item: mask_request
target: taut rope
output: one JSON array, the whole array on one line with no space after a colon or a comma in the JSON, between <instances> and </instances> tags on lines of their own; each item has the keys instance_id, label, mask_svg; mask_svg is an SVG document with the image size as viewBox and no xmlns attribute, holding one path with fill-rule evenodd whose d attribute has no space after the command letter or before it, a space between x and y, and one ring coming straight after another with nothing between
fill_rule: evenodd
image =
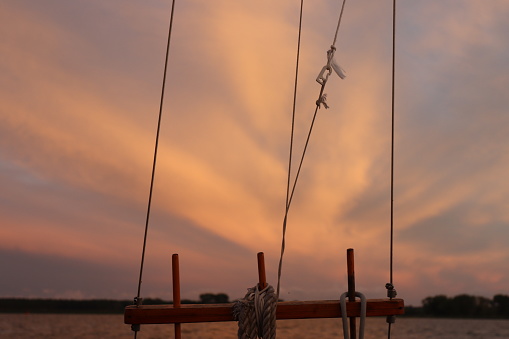
<instances>
[{"instance_id":1,"label":"taut rope","mask_svg":"<svg viewBox=\"0 0 509 339\"><path fill-rule=\"evenodd\" d=\"M282 270L282 262L285 249L285 237L286 233L287 219L289 208L293 194L293 188L290 194L291 177L292 159L293 152L294 130L295 118L297 95L298 77L300 54L303 8L304 2L305 1L301 0L300 7L299 27L298 34L298 39L296 61L296 65L294 86L293 105L292 114L291 133L289 154L289 158L287 182L286 194L285 213L283 224L282 237L281 250L279 263L278 268L278 278L276 295L279 299L280 289L280 281ZM295 188L295 182L294 185Z\"/></svg>"},{"instance_id":2,"label":"taut rope","mask_svg":"<svg viewBox=\"0 0 509 339\"><path fill-rule=\"evenodd\" d=\"M393 0L392 31L392 87L391 91L392 95L391 102L391 167L390 198L391 202L390 207L391 210L390 215L390 282L386 284L387 292L387 296L391 299L397 296L396 290L394 289L393 278L393 262L394 216L394 166L395 122L395 56L396 52L395 48L396 44L396 0ZM395 316L387 316L388 330L388 339L391 339L391 326L395 321Z\"/></svg>"},{"instance_id":3,"label":"taut rope","mask_svg":"<svg viewBox=\"0 0 509 339\"><path fill-rule=\"evenodd\" d=\"M316 102L316 106L308 133L301 157L300 161L291 191L290 190L290 183L293 147L294 125L298 68L300 41L302 22L302 15L303 1L301 1L301 7L299 29L299 35L297 55L297 68L295 82L293 109L290 149L290 157L288 171L287 191L285 211L283 222L282 240L280 257L278 269L277 297L279 298L280 292L280 284L282 269L282 264L285 248L285 240L289 210L301 170L317 114L319 108L323 104L325 108L329 108L325 102L326 98L324 91L329 75L331 74L333 69L343 80L344 76L343 71L333 59L336 48L335 46L346 0L343 0L341 9L335 34L331 48L327 53L328 60L326 66L323 67L317 79L317 82L322 85Z\"/></svg>"},{"instance_id":4,"label":"taut rope","mask_svg":"<svg viewBox=\"0 0 509 339\"><path fill-rule=\"evenodd\" d=\"M143 272L148 230L149 224L153 191L156 166L161 122L164 98L166 79L168 62L169 52L173 22L175 4L175 0L173 0L172 3L169 26L166 51L163 77L161 89L161 93L159 110L157 128L154 150L152 171L151 176L149 195L147 209L142 250L140 268L137 292L137 294L134 300L136 305L140 305L142 301L140 297ZM139 327L132 327L134 334L134 338L136 339Z\"/></svg>"}]
</instances>

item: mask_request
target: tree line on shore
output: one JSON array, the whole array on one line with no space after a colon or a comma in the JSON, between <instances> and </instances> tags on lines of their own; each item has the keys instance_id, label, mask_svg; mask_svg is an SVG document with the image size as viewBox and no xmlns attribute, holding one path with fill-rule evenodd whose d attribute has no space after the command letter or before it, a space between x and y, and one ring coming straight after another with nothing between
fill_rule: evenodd
<instances>
[{"instance_id":1,"label":"tree line on shore","mask_svg":"<svg viewBox=\"0 0 509 339\"><path fill-rule=\"evenodd\" d=\"M421 307L405 307L405 314L409 316L444 317L479 318L509 318L509 295L496 294L492 299L478 296L474 296L466 294L461 294L453 297L449 297L445 295L437 295L423 299Z\"/></svg>"},{"instance_id":2,"label":"tree line on shore","mask_svg":"<svg viewBox=\"0 0 509 339\"><path fill-rule=\"evenodd\" d=\"M98 299L84 300L62 299L39 299L17 298L0 298L0 313L93 313L102 314L123 313L126 306L133 305L133 300L120 300ZM228 303L229 299L228 295L221 293L217 294L209 293L200 294L200 301L183 299L180 303L187 304L207 304ZM143 304L148 305L172 304L172 301L167 301L160 299L155 299L147 298L143 300Z\"/></svg>"},{"instance_id":3,"label":"tree line on shore","mask_svg":"<svg viewBox=\"0 0 509 339\"><path fill-rule=\"evenodd\" d=\"M405 308L405 316L428 317L450 317L473 318L509 318L509 295L496 294L492 299L482 297L463 294L453 297L448 297L443 294L425 298L422 302L422 306L418 307L409 306ZM123 313L125 307L134 303L129 300L109 300L105 299L87 300L41 299L3 298L0 302L0 313L101 313L105 314L112 313ZM229 303L229 296L223 293L215 294L209 293L200 294L200 300L181 300L185 304L206 304ZM143 299L143 305L171 304L173 302L160 299Z\"/></svg>"}]
</instances>

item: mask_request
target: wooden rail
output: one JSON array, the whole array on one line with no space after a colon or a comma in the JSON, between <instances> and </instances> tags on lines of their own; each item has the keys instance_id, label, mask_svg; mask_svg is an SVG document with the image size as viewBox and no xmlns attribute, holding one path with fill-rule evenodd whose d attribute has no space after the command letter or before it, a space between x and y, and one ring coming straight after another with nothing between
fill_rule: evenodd
<instances>
[{"instance_id":1,"label":"wooden rail","mask_svg":"<svg viewBox=\"0 0 509 339\"><path fill-rule=\"evenodd\" d=\"M174 308L173 305L155 305L127 306L124 315L124 320L126 324L162 324L233 321L232 303L225 304L183 304L178 308ZM318 301L291 301L278 303L276 315L277 319L301 319L324 318L340 318L341 314L339 300L322 300ZM404 303L403 299L368 299L367 304L367 316L376 316L399 315L404 314ZM360 314L360 301L347 302L347 312L348 316L358 317Z\"/></svg>"},{"instance_id":2,"label":"wooden rail","mask_svg":"<svg viewBox=\"0 0 509 339\"><path fill-rule=\"evenodd\" d=\"M173 286L174 304L166 305L138 305L126 306L124 314L124 323L133 325L137 328L141 324L175 324L175 337L180 339L180 323L218 322L234 321L233 314L233 303L217 304L180 304L180 287L178 255L174 254L172 258L173 276ZM319 300L317 301L298 301L278 302L276 316L277 320L290 319L337 318L342 316L339 300ZM404 299L368 299L366 316L383 316L400 315L404 313ZM348 317L350 317L352 329L351 333L355 333L355 317L360 317L361 302L350 298L346 304ZM355 291L354 264L353 259L353 250L349 249L347 253L347 262L348 284L350 295ZM266 279L263 253L259 252L258 257L259 284L262 289L266 285Z\"/></svg>"}]
</instances>

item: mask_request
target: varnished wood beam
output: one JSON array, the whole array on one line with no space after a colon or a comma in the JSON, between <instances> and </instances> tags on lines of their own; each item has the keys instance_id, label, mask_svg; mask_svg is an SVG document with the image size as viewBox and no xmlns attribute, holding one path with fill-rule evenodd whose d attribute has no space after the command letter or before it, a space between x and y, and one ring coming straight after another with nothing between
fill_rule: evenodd
<instances>
[{"instance_id":1,"label":"varnished wood beam","mask_svg":"<svg viewBox=\"0 0 509 339\"><path fill-rule=\"evenodd\" d=\"M232 307L232 303L225 304L185 304L178 308L174 308L173 305L155 305L127 306L125 309L124 318L125 324L160 324L183 323L216 322L233 321ZM337 318L341 317L340 305L338 300L321 300L319 301L299 301L279 302L277 308L277 319L301 319L324 318ZM404 303L403 299L368 299L367 304L367 316L377 316L400 315L404 313ZM347 302L347 312L348 316L354 316L358 317L360 313L360 301Z\"/></svg>"}]
</instances>

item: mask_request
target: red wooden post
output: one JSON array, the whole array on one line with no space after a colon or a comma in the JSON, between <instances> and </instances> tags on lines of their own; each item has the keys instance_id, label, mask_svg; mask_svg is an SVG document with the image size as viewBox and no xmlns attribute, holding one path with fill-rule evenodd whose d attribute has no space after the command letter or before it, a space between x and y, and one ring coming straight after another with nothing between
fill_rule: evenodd
<instances>
[{"instance_id":1,"label":"red wooden post","mask_svg":"<svg viewBox=\"0 0 509 339\"><path fill-rule=\"evenodd\" d=\"M180 308L181 306L180 286L179 267L179 263L178 254L172 254L172 270L173 292L173 308ZM181 339L181 323L175 323L174 326L175 335L175 339Z\"/></svg>"},{"instance_id":2,"label":"red wooden post","mask_svg":"<svg viewBox=\"0 0 509 339\"><path fill-rule=\"evenodd\" d=\"M351 249L347 249L347 268L348 290L348 298L349 302L355 302L355 283L354 260L354 250L350 248ZM350 325L350 338L355 339L357 335L356 334L356 318L352 316L349 317Z\"/></svg>"},{"instance_id":3,"label":"red wooden post","mask_svg":"<svg viewBox=\"0 0 509 339\"><path fill-rule=\"evenodd\" d=\"M259 285L259 290L263 290L267 285L266 278L265 266L264 257L264 253L260 251L257 255L258 269L259 282L258 287Z\"/></svg>"}]
</instances>

